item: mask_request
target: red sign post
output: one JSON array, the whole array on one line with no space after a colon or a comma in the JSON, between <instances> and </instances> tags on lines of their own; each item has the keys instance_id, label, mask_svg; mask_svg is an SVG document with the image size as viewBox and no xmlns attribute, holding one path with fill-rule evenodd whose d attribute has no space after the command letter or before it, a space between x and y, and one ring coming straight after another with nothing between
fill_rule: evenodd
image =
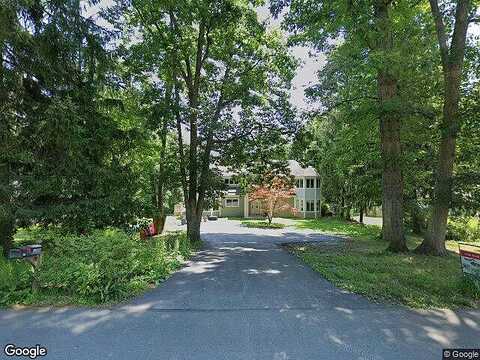
<instances>
[{"instance_id":1,"label":"red sign post","mask_svg":"<svg viewBox=\"0 0 480 360\"><path fill-rule=\"evenodd\" d=\"M154 223L150 223L146 229L140 231L140 238L143 240L147 238L148 237L154 236L158 234L158 230Z\"/></svg>"}]
</instances>

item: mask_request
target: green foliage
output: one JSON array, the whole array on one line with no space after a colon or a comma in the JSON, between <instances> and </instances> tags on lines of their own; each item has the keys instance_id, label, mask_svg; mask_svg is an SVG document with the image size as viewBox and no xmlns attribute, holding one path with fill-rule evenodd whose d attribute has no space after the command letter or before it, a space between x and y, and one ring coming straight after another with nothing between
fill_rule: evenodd
<instances>
[{"instance_id":1,"label":"green foliage","mask_svg":"<svg viewBox=\"0 0 480 360\"><path fill-rule=\"evenodd\" d=\"M0 254L0 306L10 304L21 303L25 301L29 301L32 297L31 291L32 277L32 271L30 265L22 261L10 261Z\"/></svg>"},{"instance_id":2,"label":"green foliage","mask_svg":"<svg viewBox=\"0 0 480 360\"><path fill-rule=\"evenodd\" d=\"M0 291L2 295L2 304L26 303L27 304L57 302L59 298L63 303L86 304L96 304L116 302L133 296L164 279L182 264L183 260L189 257L193 249L186 237L185 233L179 232L155 237L148 241L142 241L136 236L130 236L117 229L95 230L87 235L64 234L55 230L44 232L42 236L44 251L42 262L36 274L39 284L38 292L31 291L31 269L22 261L6 261L2 259L2 279Z\"/></svg>"},{"instance_id":3,"label":"green foliage","mask_svg":"<svg viewBox=\"0 0 480 360\"><path fill-rule=\"evenodd\" d=\"M450 240L454 240L460 242L480 242L480 221L478 218L470 217L451 217L448 222L447 227L446 239Z\"/></svg>"},{"instance_id":4,"label":"green foliage","mask_svg":"<svg viewBox=\"0 0 480 360\"><path fill-rule=\"evenodd\" d=\"M281 229L285 228L285 224L277 223L273 223L275 222L270 223L265 221L242 221L242 225L246 226L248 228L252 228L271 229Z\"/></svg>"},{"instance_id":5,"label":"green foliage","mask_svg":"<svg viewBox=\"0 0 480 360\"><path fill-rule=\"evenodd\" d=\"M38 223L62 225L80 233L88 228L122 224L129 221L142 211L142 204L137 196L144 170L136 167L139 155L149 151L145 139L143 120L138 113L134 95L122 93L112 82L113 73L118 71L114 59L107 47L112 34L84 17L78 2L41 2L33 4L28 1L2 1L1 8L0 52L2 56L0 67L0 142L2 146L0 153L0 197L2 224L5 213L9 213L7 223L13 220L14 227ZM8 231L2 231L0 240L6 243Z\"/></svg>"}]
</instances>

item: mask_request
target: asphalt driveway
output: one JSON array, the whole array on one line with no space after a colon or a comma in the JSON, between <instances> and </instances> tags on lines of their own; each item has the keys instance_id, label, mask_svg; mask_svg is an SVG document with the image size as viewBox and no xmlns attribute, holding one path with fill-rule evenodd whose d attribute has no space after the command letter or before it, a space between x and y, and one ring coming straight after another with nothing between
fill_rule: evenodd
<instances>
[{"instance_id":1,"label":"asphalt driveway","mask_svg":"<svg viewBox=\"0 0 480 360\"><path fill-rule=\"evenodd\" d=\"M276 359L441 359L441 348L455 347L480 348L480 311L413 311L401 307L373 303L359 296L337 289L278 245L285 242L314 241L333 243L342 239L288 228L280 230L260 230L241 227L239 222L220 220L204 224L202 232L206 247L187 266L158 287L129 303L106 309L43 309L0 312L0 344L32 345L40 344L48 348L48 359Z\"/></svg>"}]
</instances>

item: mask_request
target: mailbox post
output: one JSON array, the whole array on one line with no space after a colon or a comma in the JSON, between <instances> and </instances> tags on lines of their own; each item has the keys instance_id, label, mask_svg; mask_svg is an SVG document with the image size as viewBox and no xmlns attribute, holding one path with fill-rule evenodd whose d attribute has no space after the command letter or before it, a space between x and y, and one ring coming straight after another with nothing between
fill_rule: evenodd
<instances>
[{"instance_id":1,"label":"mailbox post","mask_svg":"<svg viewBox=\"0 0 480 360\"><path fill-rule=\"evenodd\" d=\"M33 274L32 289L35 290L38 288L38 282L36 276L36 270L41 263L42 245L37 244L33 245L29 245L18 248L10 249L8 258L13 260L16 259L21 259L27 262L32 266L33 270Z\"/></svg>"}]
</instances>

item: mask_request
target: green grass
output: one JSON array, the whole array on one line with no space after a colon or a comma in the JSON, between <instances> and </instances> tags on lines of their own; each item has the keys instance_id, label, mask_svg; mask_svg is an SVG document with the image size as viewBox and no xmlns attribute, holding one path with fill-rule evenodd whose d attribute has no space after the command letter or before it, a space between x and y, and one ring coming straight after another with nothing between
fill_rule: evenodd
<instances>
[{"instance_id":1,"label":"green grass","mask_svg":"<svg viewBox=\"0 0 480 360\"><path fill-rule=\"evenodd\" d=\"M303 219L297 221L296 227L300 229L310 229L325 233L331 234L346 235L350 237L360 238L380 236L380 227L373 225L360 225L354 222L349 222L340 219L329 217L325 218L315 219Z\"/></svg>"},{"instance_id":2,"label":"green grass","mask_svg":"<svg viewBox=\"0 0 480 360\"><path fill-rule=\"evenodd\" d=\"M249 228L253 228L272 229L282 229L286 226L285 225L280 223L269 223L266 221L251 220L247 221L242 221L242 225L243 225Z\"/></svg>"},{"instance_id":3,"label":"green grass","mask_svg":"<svg viewBox=\"0 0 480 360\"><path fill-rule=\"evenodd\" d=\"M464 278L461 270L457 244L452 241L446 242L450 254L445 257L434 257L412 254L393 254L385 251L387 244L379 238L380 229L375 226L365 226L336 219L319 219L315 220L300 220L297 225L300 228L307 228L327 233L347 236L351 239L345 246L335 247L324 247L312 245L288 247L291 251L330 281L339 287L365 296L376 301L384 301L406 305L415 308L450 308L469 307L478 308L480 304L480 291L473 283ZM421 239L409 236L408 245L411 250L420 243Z\"/></svg>"}]
</instances>

